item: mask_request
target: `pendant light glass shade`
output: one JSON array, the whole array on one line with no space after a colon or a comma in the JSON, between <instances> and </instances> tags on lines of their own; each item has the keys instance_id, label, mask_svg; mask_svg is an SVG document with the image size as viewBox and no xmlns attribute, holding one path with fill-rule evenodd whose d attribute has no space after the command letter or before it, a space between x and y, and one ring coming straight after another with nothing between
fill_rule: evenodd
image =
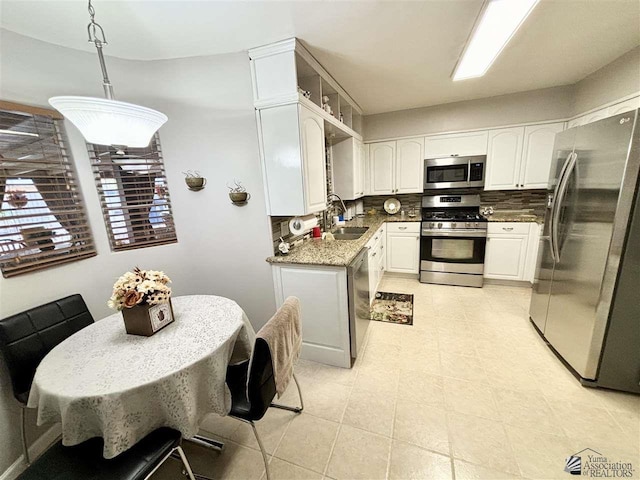
<instances>
[{"instance_id":1,"label":"pendant light glass shade","mask_svg":"<svg viewBox=\"0 0 640 480\"><path fill-rule=\"evenodd\" d=\"M49 103L59 111L79 129L87 142L102 145L113 145L140 148L148 146L154 134L169 118L162 113L142 106L114 100L91 97L73 96L57 96L49 99Z\"/></svg>"}]
</instances>

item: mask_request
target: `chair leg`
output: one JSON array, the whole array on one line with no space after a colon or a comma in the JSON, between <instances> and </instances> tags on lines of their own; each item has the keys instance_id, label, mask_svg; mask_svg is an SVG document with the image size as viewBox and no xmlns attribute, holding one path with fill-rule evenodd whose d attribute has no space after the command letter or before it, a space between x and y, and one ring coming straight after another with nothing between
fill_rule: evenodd
<instances>
[{"instance_id":1,"label":"chair leg","mask_svg":"<svg viewBox=\"0 0 640 480\"><path fill-rule=\"evenodd\" d=\"M21 436L24 458L27 466L31 465L28 445L26 434L26 406L21 405Z\"/></svg>"},{"instance_id":2,"label":"chair leg","mask_svg":"<svg viewBox=\"0 0 640 480\"><path fill-rule=\"evenodd\" d=\"M267 455L260 437L254 422L252 421L248 421L252 427L255 436L262 454L263 459L265 467L266 475L266 480L270 480L269 465Z\"/></svg>"},{"instance_id":3,"label":"chair leg","mask_svg":"<svg viewBox=\"0 0 640 480\"><path fill-rule=\"evenodd\" d=\"M188 476L190 480L196 480L190 465L183 450L179 445L176 449L181 459Z\"/></svg>"},{"instance_id":4,"label":"chair leg","mask_svg":"<svg viewBox=\"0 0 640 480\"><path fill-rule=\"evenodd\" d=\"M224 448L224 443L215 440L205 436L201 435L195 435L194 437L188 438L183 439L188 442L194 443L200 446L218 451L218 452L222 452Z\"/></svg>"},{"instance_id":5,"label":"chair leg","mask_svg":"<svg viewBox=\"0 0 640 480\"><path fill-rule=\"evenodd\" d=\"M284 410L291 411L296 413L300 413L303 411L304 407L303 399L301 391L300 385L294 373L293 378L296 385L301 407L294 407L273 403L270 404L270 407L276 408Z\"/></svg>"}]
</instances>

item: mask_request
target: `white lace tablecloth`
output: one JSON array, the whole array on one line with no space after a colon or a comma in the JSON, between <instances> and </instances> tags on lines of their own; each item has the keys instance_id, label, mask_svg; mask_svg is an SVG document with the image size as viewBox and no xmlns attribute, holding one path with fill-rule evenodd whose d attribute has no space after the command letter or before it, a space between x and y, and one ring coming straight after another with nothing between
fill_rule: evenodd
<instances>
[{"instance_id":1,"label":"white lace tablecloth","mask_svg":"<svg viewBox=\"0 0 640 480\"><path fill-rule=\"evenodd\" d=\"M254 331L242 309L233 301L222 297L198 295L172 298L175 321L151 337L143 337L126 334L121 312L116 313L85 328L57 346L46 356L37 369L27 406L38 409L38 423L62 422L63 445L75 445L95 436L104 437L104 458L111 458L128 449L157 427L166 426L179 430L187 438L194 436L203 417L211 413L226 415L231 407L230 393L225 381L227 364L249 358L255 336Z\"/></svg>"}]
</instances>

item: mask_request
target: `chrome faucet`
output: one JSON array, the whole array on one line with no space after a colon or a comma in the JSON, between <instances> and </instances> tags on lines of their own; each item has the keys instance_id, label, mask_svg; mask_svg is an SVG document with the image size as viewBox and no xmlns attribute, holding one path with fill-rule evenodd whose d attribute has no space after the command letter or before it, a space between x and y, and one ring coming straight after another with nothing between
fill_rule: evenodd
<instances>
[{"instance_id":1,"label":"chrome faucet","mask_svg":"<svg viewBox=\"0 0 640 480\"><path fill-rule=\"evenodd\" d=\"M334 193L332 193L327 196L327 203L328 201L327 209L323 212L324 216L325 229L327 224L333 228L332 220L328 212L328 208L331 203L333 203L332 198L335 197L340 201L343 215L346 215L347 210L343 200L342 200L340 196Z\"/></svg>"}]
</instances>

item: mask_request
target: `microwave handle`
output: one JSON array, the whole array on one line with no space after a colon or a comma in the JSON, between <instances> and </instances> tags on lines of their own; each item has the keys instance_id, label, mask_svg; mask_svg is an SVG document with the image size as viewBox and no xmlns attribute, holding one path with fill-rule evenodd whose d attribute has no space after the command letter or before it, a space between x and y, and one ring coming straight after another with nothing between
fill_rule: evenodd
<instances>
[{"instance_id":1,"label":"microwave handle","mask_svg":"<svg viewBox=\"0 0 640 480\"><path fill-rule=\"evenodd\" d=\"M467 168L468 168L467 178L467 182L468 184L470 183L471 171L471 160L468 160Z\"/></svg>"}]
</instances>

